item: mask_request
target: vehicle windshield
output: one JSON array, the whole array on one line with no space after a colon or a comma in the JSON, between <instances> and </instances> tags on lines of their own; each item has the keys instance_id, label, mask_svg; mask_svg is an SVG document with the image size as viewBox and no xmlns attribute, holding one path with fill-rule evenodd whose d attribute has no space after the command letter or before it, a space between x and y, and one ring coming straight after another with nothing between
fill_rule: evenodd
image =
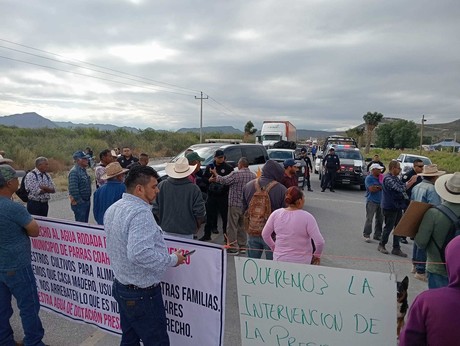
<instances>
[{"instance_id":1,"label":"vehicle windshield","mask_svg":"<svg viewBox=\"0 0 460 346\"><path fill-rule=\"evenodd\" d=\"M421 159L423 161L424 165L429 165L431 164L431 160L427 158L423 157L410 156L406 156L406 158L405 162L413 164L416 159Z\"/></svg>"},{"instance_id":2,"label":"vehicle windshield","mask_svg":"<svg viewBox=\"0 0 460 346\"><path fill-rule=\"evenodd\" d=\"M278 141L282 138L281 137L280 135L263 135L262 138L262 140L273 140Z\"/></svg>"},{"instance_id":3,"label":"vehicle windshield","mask_svg":"<svg viewBox=\"0 0 460 346\"><path fill-rule=\"evenodd\" d=\"M268 153L269 158L273 160L281 160L292 159L294 158L293 153L294 152L284 151L279 151L275 150L275 151L270 150Z\"/></svg>"},{"instance_id":4,"label":"vehicle windshield","mask_svg":"<svg viewBox=\"0 0 460 346\"><path fill-rule=\"evenodd\" d=\"M336 151L337 156L341 159L361 160L362 160L362 156L360 152L358 151L353 150L347 151L343 151L337 150L339 151Z\"/></svg>"}]
</instances>

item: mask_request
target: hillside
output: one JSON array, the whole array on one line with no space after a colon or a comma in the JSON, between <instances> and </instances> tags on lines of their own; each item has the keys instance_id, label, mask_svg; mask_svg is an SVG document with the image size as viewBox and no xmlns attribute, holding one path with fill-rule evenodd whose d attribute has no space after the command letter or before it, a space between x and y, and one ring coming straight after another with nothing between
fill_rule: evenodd
<instances>
[{"instance_id":1,"label":"hillside","mask_svg":"<svg viewBox=\"0 0 460 346\"><path fill-rule=\"evenodd\" d=\"M56 128L60 127L50 120L34 112L29 112L31 113L16 114L0 117L0 125L23 128Z\"/></svg>"}]
</instances>

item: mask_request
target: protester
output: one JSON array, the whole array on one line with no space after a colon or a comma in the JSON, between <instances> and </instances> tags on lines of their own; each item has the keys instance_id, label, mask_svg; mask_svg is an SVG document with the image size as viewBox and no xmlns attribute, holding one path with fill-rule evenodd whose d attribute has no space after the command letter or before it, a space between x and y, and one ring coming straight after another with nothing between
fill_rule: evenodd
<instances>
[{"instance_id":1,"label":"protester","mask_svg":"<svg viewBox=\"0 0 460 346\"><path fill-rule=\"evenodd\" d=\"M176 162L167 164L165 170L168 175L167 179L162 181L158 186L159 191L153 204L153 212L158 219L158 223L166 234L191 239L196 234L200 227L205 222L206 214L205 202L202 197L201 191L197 185L192 183L187 177L195 171L196 166L190 166L186 157L181 157Z\"/></svg>"},{"instance_id":2,"label":"protester","mask_svg":"<svg viewBox=\"0 0 460 346\"><path fill-rule=\"evenodd\" d=\"M364 241L370 243L370 236L372 232L372 227L374 218L375 216L374 240L381 240L383 220L383 217L381 208L382 186L379 177L384 167L379 165L378 163L374 163L369 168L371 173L365 178L366 196L366 219L363 232Z\"/></svg>"},{"instance_id":3,"label":"protester","mask_svg":"<svg viewBox=\"0 0 460 346\"><path fill-rule=\"evenodd\" d=\"M103 220L105 212L112 204L121 199L123 194L126 190L126 186L124 184L125 174L129 169L123 169L118 162L112 162L107 165L105 174L101 178L107 182L105 184L95 191L93 198L93 214L96 221L99 225L103 225Z\"/></svg>"},{"instance_id":4,"label":"protester","mask_svg":"<svg viewBox=\"0 0 460 346\"><path fill-rule=\"evenodd\" d=\"M312 163L308 155L307 150L304 146L300 151L301 153L301 160L305 161L305 165L304 180L302 186L302 191L306 185L308 189L308 191L313 192L311 188L310 177L310 173L314 172L313 171L313 168Z\"/></svg>"},{"instance_id":5,"label":"protester","mask_svg":"<svg viewBox=\"0 0 460 346\"><path fill-rule=\"evenodd\" d=\"M219 215L221 216L222 222L223 233L226 234L227 226L228 202L228 196L229 188L216 182L209 182L209 178L213 176L212 170L215 169L218 175L225 176L229 174L233 171L233 167L226 163L225 160L224 152L220 149L215 152L213 163L209 164L206 168L202 178L203 182L208 185L208 197L206 203L206 209L207 219L204 231L204 235L199 239L202 241L207 241L211 240L211 233L218 234L217 224Z\"/></svg>"},{"instance_id":6,"label":"protester","mask_svg":"<svg viewBox=\"0 0 460 346\"><path fill-rule=\"evenodd\" d=\"M4 164L0 166L0 218L3 222L0 222L0 345L18 345L22 343L15 343L13 332L10 323L10 319L13 313L11 298L13 296L19 309L24 333L23 345L34 345L43 346L44 330L39 315L40 305L34 273L31 261L31 243L29 237L37 237L39 233L39 227L37 223L22 205L11 200L13 193L17 191L19 184L18 178L25 175L25 171L15 171L10 165Z\"/></svg>"},{"instance_id":7,"label":"protester","mask_svg":"<svg viewBox=\"0 0 460 346\"><path fill-rule=\"evenodd\" d=\"M410 346L414 345L418 346L431 345L454 346L459 345L460 335L460 328L458 328L458 321L455 316L460 315L460 258L458 255L460 252L460 237L455 237L448 245L446 249L446 258L448 277L448 286L434 290L428 290L421 293L416 297L411 306L405 326L400 335L399 346Z\"/></svg>"},{"instance_id":8,"label":"protester","mask_svg":"<svg viewBox=\"0 0 460 346\"><path fill-rule=\"evenodd\" d=\"M223 176L218 175L216 171L213 171L214 177L210 179L224 185L229 186L228 213L227 242L231 244L231 248L227 250L227 253L232 255L245 254L246 252L247 240L247 235L243 227L243 189L248 182L256 178L256 174L249 170L249 162L246 157L242 157L238 162L238 170L230 173L229 175Z\"/></svg>"},{"instance_id":9,"label":"protester","mask_svg":"<svg viewBox=\"0 0 460 346\"><path fill-rule=\"evenodd\" d=\"M164 240L161 229L156 223L151 211L150 205L155 199L158 192L157 181L159 177L156 171L148 166L136 166L130 170L125 180L126 191L121 199L108 208L104 217L104 227L107 234L107 252L115 278L113 284L113 296L118 303L119 309L122 334L121 345L139 345L142 339L143 345L169 345L166 315L161 289L162 277L167 269L184 263L185 258L180 250L170 254Z\"/></svg>"},{"instance_id":10,"label":"protester","mask_svg":"<svg viewBox=\"0 0 460 346\"><path fill-rule=\"evenodd\" d=\"M75 221L88 223L91 201L90 203L91 191L91 181L87 171L89 157L83 151L78 151L73 154L73 157L75 164L70 171L68 177L68 182L69 196L71 204L71 208L75 216Z\"/></svg>"},{"instance_id":11,"label":"protester","mask_svg":"<svg viewBox=\"0 0 460 346\"><path fill-rule=\"evenodd\" d=\"M126 146L122 148L122 155L119 156L117 160L123 168L129 168L127 167L135 162L138 162L139 160L138 158L133 156L132 153L131 148L130 148Z\"/></svg>"},{"instance_id":12,"label":"protester","mask_svg":"<svg viewBox=\"0 0 460 346\"><path fill-rule=\"evenodd\" d=\"M35 168L26 175L25 178L24 185L28 194L27 210L31 215L48 216L50 194L55 193L56 189L52 179L48 173L49 163L47 157L38 157L35 161Z\"/></svg>"},{"instance_id":13,"label":"protester","mask_svg":"<svg viewBox=\"0 0 460 346\"><path fill-rule=\"evenodd\" d=\"M261 177L247 183L243 189L243 211L246 212L256 191L256 181L260 184L261 189L265 189L270 183L275 182L274 184L268 193L271 206L271 212L280 208L285 207L285 197L286 187L281 183L284 175L284 170L278 162L269 159L262 168ZM252 235L248 234L248 257L253 258L261 258L265 250L265 259L272 260L273 258L273 253L270 247L266 244L261 235Z\"/></svg>"},{"instance_id":14,"label":"protester","mask_svg":"<svg viewBox=\"0 0 460 346\"><path fill-rule=\"evenodd\" d=\"M303 209L305 201L304 193L297 187L289 187L286 192L285 199L286 208L280 208L272 212L262 232L262 236L265 242L273 250L273 259L277 261L310 264L320 264L320 258L324 245L324 239L321 234L317 223L313 215ZM313 250L312 239L315 246L315 250ZM276 240L273 240L272 234L275 235Z\"/></svg>"},{"instance_id":15,"label":"protester","mask_svg":"<svg viewBox=\"0 0 460 346\"><path fill-rule=\"evenodd\" d=\"M331 192L335 192L334 188L335 186L335 180L337 172L340 168L340 161L339 157L335 153L335 148L331 147L328 154L324 158L322 162L324 169L324 173L323 178L321 182L322 192L329 188Z\"/></svg>"},{"instance_id":16,"label":"protester","mask_svg":"<svg viewBox=\"0 0 460 346\"><path fill-rule=\"evenodd\" d=\"M434 185L439 176L444 175L446 171L438 171L437 165L433 164L431 165L425 165L422 172L422 173L417 174L424 179L412 189L411 200L430 204L434 206L439 205L442 203L441 199L435 189ZM426 252L418 247L414 241L412 258L413 264L413 270L415 278L423 281L427 281L426 268Z\"/></svg>"},{"instance_id":17,"label":"protester","mask_svg":"<svg viewBox=\"0 0 460 346\"><path fill-rule=\"evenodd\" d=\"M286 188L288 188L292 186L298 186L298 180L297 173L298 169L300 166L299 162L298 164L294 159L288 159L283 162L284 170L284 175L282 183Z\"/></svg>"},{"instance_id":18,"label":"protester","mask_svg":"<svg viewBox=\"0 0 460 346\"><path fill-rule=\"evenodd\" d=\"M99 157L100 161L99 163L95 168L96 188L98 188L105 184L107 182L101 177L105 174L106 170L106 166L112 162L116 161L117 157L115 151L107 149L105 149L99 153Z\"/></svg>"},{"instance_id":19,"label":"protester","mask_svg":"<svg viewBox=\"0 0 460 346\"><path fill-rule=\"evenodd\" d=\"M424 215L415 238L415 241L418 247L425 250L427 255L427 263L426 268L428 279L428 286L430 289L443 287L447 286L448 282L447 272L444 264L442 264L442 259L438 247L441 248L451 227L452 224L449 218L436 208L430 208ZM458 217L460 217L460 171L453 174L446 174L439 177L435 183L435 190L444 201L442 205L448 208Z\"/></svg>"},{"instance_id":20,"label":"protester","mask_svg":"<svg viewBox=\"0 0 460 346\"><path fill-rule=\"evenodd\" d=\"M201 162L205 160L204 158L200 157L198 153L192 151L188 153L185 157L187 158L189 165L194 166L196 167L194 171L188 176L188 178L192 183L197 184L197 177L202 176L201 163Z\"/></svg>"},{"instance_id":21,"label":"protester","mask_svg":"<svg viewBox=\"0 0 460 346\"><path fill-rule=\"evenodd\" d=\"M141 153L139 157L139 164L143 166L147 166L149 163L149 155L145 153Z\"/></svg>"},{"instance_id":22,"label":"protester","mask_svg":"<svg viewBox=\"0 0 460 346\"><path fill-rule=\"evenodd\" d=\"M377 164L382 167L383 167L381 171L382 174L385 173L386 169L385 165L383 163L380 159L379 155L377 154L375 154L371 162L367 165L367 169L369 173L371 172L371 168L370 168L373 164Z\"/></svg>"},{"instance_id":23,"label":"protester","mask_svg":"<svg viewBox=\"0 0 460 346\"><path fill-rule=\"evenodd\" d=\"M406 205L408 197L405 191L409 188L416 182L417 176L413 176L408 182L404 183L399 179L399 174L401 170L399 161L394 160L389 163L389 171L384 177L382 185L383 191L381 203L382 212L384 220L384 225L382 238L378 246L378 251L385 254L389 253L385 247L388 242L390 234L401 218L402 212ZM407 257L407 254L400 249L399 236L393 235L393 248L391 252L394 255L402 257Z\"/></svg>"}]
</instances>

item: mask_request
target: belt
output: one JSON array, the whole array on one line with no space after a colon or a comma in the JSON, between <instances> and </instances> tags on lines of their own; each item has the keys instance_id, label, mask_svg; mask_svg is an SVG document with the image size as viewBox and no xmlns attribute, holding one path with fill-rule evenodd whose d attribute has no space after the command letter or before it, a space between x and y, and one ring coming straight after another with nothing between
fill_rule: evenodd
<instances>
[{"instance_id":1,"label":"belt","mask_svg":"<svg viewBox=\"0 0 460 346\"><path fill-rule=\"evenodd\" d=\"M150 286L144 288L136 286L131 284L125 285L121 283L116 279L114 279L114 283L115 282L121 286L122 286L127 289L134 290L150 290L159 286L159 283L154 284Z\"/></svg>"}]
</instances>

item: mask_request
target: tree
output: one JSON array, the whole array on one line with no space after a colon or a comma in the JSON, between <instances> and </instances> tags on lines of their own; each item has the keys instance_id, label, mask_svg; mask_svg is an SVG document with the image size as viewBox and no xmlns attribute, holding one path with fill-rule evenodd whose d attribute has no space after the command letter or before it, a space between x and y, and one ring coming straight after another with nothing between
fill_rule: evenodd
<instances>
[{"instance_id":1,"label":"tree","mask_svg":"<svg viewBox=\"0 0 460 346\"><path fill-rule=\"evenodd\" d=\"M372 141L372 134L374 130L381 121L383 117L383 114L377 112L371 113L373 112L367 112L363 117L364 120L366 125L367 137L367 141L366 146L365 153L368 154L370 150L370 145Z\"/></svg>"},{"instance_id":2,"label":"tree","mask_svg":"<svg viewBox=\"0 0 460 346\"><path fill-rule=\"evenodd\" d=\"M364 127L359 126L359 127L354 128L350 129L345 132L348 137L351 137L355 139L357 143L359 148L361 148L363 145L363 139L364 131Z\"/></svg>"},{"instance_id":3,"label":"tree","mask_svg":"<svg viewBox=\"0 0 460 346\"><path fill-rule=\"evenodd\" d=\"M253 125L252 121L248 121L245 126L244 129L244 141L246 142L250 136L254 135L257 131L256 127L255 129L254 127L254 123Z\"/></svg>"},{"instance_id":4,"label":"tree","mask_svg":"<svg viewBox=\"0 0 460 346\"><path fill-rule=\"evenodd\" d=\"M417 146L419 142L418 134L418 130L416 124L412 121L402 120L398 120L391 123L383 124L376 130L378 138L377 141L377 146L384 148L397 148L401 149L406 148L413 148Z\"/></svg>"}]
</instances>

